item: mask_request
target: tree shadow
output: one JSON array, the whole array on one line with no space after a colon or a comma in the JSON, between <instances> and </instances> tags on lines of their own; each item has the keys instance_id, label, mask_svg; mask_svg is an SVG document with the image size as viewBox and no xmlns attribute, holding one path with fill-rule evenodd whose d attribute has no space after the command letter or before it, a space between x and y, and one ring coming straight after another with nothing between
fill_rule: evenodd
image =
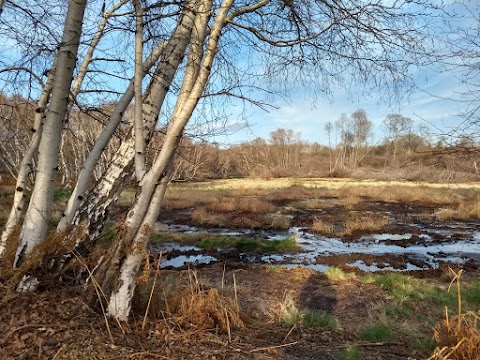
<instances>
[{"instance_id":1,"label":"tree shadow","mask_svg":"<svg viewBox=\"0 0 480 360\"><path fill-rule=\"evenodd\" d=\"M298 307L303 309L307 309L324 312L330 314L332 314L337 303L337 299L335 291L329 279L324 274L318 273L313 273L307 280L299 293L297 301Z\"/></svg>"}]
</instances>

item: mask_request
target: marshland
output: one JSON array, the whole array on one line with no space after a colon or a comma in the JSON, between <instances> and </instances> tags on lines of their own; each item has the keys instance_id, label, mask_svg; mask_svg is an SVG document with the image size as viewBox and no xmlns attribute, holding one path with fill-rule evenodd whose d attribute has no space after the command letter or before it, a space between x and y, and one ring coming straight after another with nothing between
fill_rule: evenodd
<instances>
[{"instance_id":1,"label":"marshland","mask_svg":"<svg viewBox=\"0 0 480 360\"><path fill-rule=\"evenodd\" d=\"M466 1L167 0L147 0L0 0L0 359L221 359L350 360L397 359L480 360L480 282L479 277L480 247L478 39L480 21L477 3Z\"/></svg>"},{"instance_id":2,"label":"marshland","mask_svg":"<svg viewBox=\"0 0 480 360\"><path fill-rule=\"evenodd\" d=\"M478 269L480 258L480 200L477 183L434 184L415 182L315 178L303 179L284 178L280 179L239 179L173 183L166 194L166 200L150 239L146 261L133 304L134 322L128 326L102 318L102 310L91 306L83 296L81 286L25 295L13 294L4 283L2 305L12 307L12 311L1 315L5 336L2 350L7 358L20 348L30 348L41 357L62 357L56 345L61 341L68 356L91 357L94 353L105 357L157 358L160 353L167 358L298 359L316 358L335 359L358 359L441 358L458 345L454 359L474 359L479 349L480 334L476 325L480 300ZM126 189L119 198L97 246L106 250L119 231L119 223L134 195L133 189ZM77 339L60 328L40 326L52 322L57 315L75 324ZM28 327L16 326L11 313L29 313ZM69 193L68 188L56 195L56 208L61 209ZM11 190L2 189L4 209L11 200ZM79 316L74 307L90 310ZM48 306L52 300L59 303L58 309ZM194 343L197 350L193 356L189 349Z\"/></svg>"}]
</instances>

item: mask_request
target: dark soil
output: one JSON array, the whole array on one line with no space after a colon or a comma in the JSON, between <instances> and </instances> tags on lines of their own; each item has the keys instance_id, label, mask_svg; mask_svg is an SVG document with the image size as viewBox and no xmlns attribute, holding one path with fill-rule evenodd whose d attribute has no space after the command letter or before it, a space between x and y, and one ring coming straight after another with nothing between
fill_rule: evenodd
<instances>
[{"instance_id":1,"label":"dark soil","mask_svg":"<svg viewBox=\"0 0 480 360\"><path fill-rule=\"evenodd\" d=\"M206 287L232 289L235 273L235 286L245 327L240 329L233 329L230 336L221 330L198 327L194 324L187 325L178 318L147 317L146 325L142 330L143 312L136 303L130 324L116 324L111 320L107 321L100 310L87 300L83 288L63 288L31 294L18 294L5 287L1 289L0 335L0 358L7 359L289 359L333 359L350 344L355 344L361 348L366 359L403 359L416 354L408 344L399 339L395 343L374 344L359 340L356 334L359 328L372 320L369 312L372 306L385 299L385 293L377 286L356 281L331 282L321 274L305 269L270 271L264 266L258 267L236 264L218 264L200 269L197 278ZM292 327L284 325L277 319L279 306L290 297L298 308L307 308L322 311L337 319L341 326L338 330L328 330L300 325ZM186 278L185 271L166 271L161 272L160 277L164 280L175 278ZM158 292L167 287L159 283Z\"/></svg>"}]
</instances>

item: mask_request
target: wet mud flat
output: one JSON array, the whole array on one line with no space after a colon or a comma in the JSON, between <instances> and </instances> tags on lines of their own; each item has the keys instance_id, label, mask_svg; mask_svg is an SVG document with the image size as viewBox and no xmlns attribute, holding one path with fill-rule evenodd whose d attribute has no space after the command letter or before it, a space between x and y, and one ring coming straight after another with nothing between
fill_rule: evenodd
<instances>
[{"instance_id":1,"label":"wet mud flat","mask_svg":"<svg viewBox=\"0 0 480 360\"><path fill-rule=\"evenodd\" d=\"M296 238L298 249L272 252L243 251L230 247L199 248L194 243L187 245L173 241L165 241L152 244L150 249L153 254L162 253L162 268L185 268L189 266L199 267L220 262L232 262L244 264L265 264L290 268L301 267L323 272L330 267L338 267L348 271L371 272L393 271L404 272L423 272L440 271L445 268L450 267L477 270L480 263L480 220L439 220L437 216L441 208L412 203L406 204L379 202L360 202L347 209L337 198L307 200L321 202L327 206L311 209L291 206L290 202L280 202L275 214L281 214L289 219L289 228L281 230L267 226L256 228L209 226L198 224L192 221L192 209L171 210L163 214L157 223L159 231L168 234L201 234L229 236L236 237L240 236L273 241L290 237ZM346 235L324 234L313 230L313 223L318 219L327 219L335 227L338 220L353 216L361 217L369 215L388 219L385 225L378 229L364 230L355 230ZM237 216L246 216L243 212ZM254 218L256 214L247 214Z\"/></svg>"}]
</instances>

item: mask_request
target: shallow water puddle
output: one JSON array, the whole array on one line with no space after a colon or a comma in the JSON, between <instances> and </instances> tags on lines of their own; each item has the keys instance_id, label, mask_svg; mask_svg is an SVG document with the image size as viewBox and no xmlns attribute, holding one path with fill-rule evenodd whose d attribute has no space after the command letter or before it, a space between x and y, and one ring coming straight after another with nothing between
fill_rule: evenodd
<instances>
[{"instance_id":1,"label":"shallow water puddle","mask_svg":"<svg viewBox=\"0 0 480 360\"><path fill-rule=\"evenodd\" d=\"M207 264L218 261L218 259L214 257L206 255L198 254L200 255L182 255L174 257L170 259L164 260L160 263L160 268L167 268L171 267L176 268L180 268L185 266L189 264L196 265L203 264Z\"/></svg>"},{"instance_id":2,"label":"shallow water puddle","mask_svg":"<svg viewBox=\"0 0 480 360\"><path fill-rule=\"evenodd\" d=\"M236 236L256 236L271 240L276 240L291 236L295 236L301 249L299 252L257 254L237 253L237 260L247 263L279 265L289 267L301 266L318 271L324 271L330 266L345 266L371 272L388 270L401 271L436 269L443 264L464 264L468 261L480 264L480 233L477 226L470 224L451 224L440 228L432 227L425 227L421 229L421 234L406 233L396 234L374 234L362 236L355 240L345 241L336 237L327 237L311 233L304 228L296 227L284 232L256 231L248 229L200 229L204 232ZM161 263L162 268L172 267L176 268L185 266L189 264L207 264L218 261L228 261L228 255L229 249L217 249L212 257L212 250L206 255L204 250L194 246L183 245L175 243L164 243L152 246L152 251L156 253L163 253L165 260ZM181 226L169 224L169 231L187 233L199 232L199 228L188 226ZM412 225L418 229L419 225Z\"/></svg>"}]
</instances>

